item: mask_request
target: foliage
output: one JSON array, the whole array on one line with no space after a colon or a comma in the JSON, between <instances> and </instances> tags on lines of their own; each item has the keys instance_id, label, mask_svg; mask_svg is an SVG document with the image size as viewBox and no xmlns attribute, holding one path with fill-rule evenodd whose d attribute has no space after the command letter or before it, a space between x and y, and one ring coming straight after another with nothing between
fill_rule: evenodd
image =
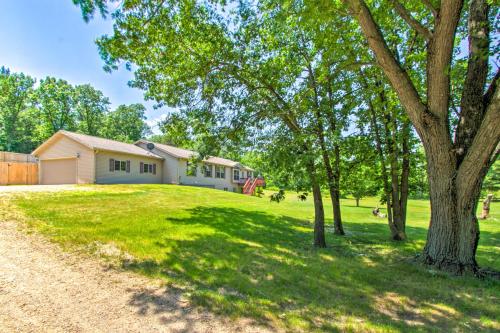
<instances>
[{"instance_id":1,"label":"foliage","mask_svg":"<svg viewBox=\"0 0 500 333\"><path fill-rule=\"evenodd\" d=\"M41 116L43 120L38 128L38 134L40 139L45 140L54 133L60 130L68 130L72 131L76 130L76 113L73 107L74 103L74 89L67 81L50 77L45 78L47 79L42 79L36 93L36 104Z\"/></svg>"},{"instance_id":2,"label":"foliage","mask_svg":"<svg viewBox=\"0 0 500 333\"><path fill-rule=\"evenodd\" d=\"M369 138L361 136L353 136L346 139L344 147L342 165L344 177L341 178L341 188L343 193L350 195L358 201L365 197L373 196L382 190L383 186L381 182L380 176L377 171L378 164L375 148Z\"/></svg>"},{"instance_id":3,"label":"foliage","mask_svg":"<svg viewBox=\"0 0 500 333\"><path fill-rule=\"evenodd\" d=\"M106 117L109 111L109 106L110 102L108 98L104 96L102 92L93 88L90 84L76 86L74 92L74 106L77 116L78 126L78 130L83 133L96 136L102 135L102 133Z\"/></svg>"},{"instance_id":4,"label":"foliage","mask_svg":"<svg viewBox=\"0 0 500 333\"><path fill-rule=\"evenodd\" d=\"M488 194L494 194L494 200L500 200L500 161L497 160L492 166L485 178L483 185L483 196L486 196Z\"/></svg>"},{"instance_id":5,"label":"foliage","mask_svg":"<svg viewBox=\"0 0 500 333\"><path fill-rule=\"evenodd\" d=\"M33 109L33 98L35 79L22 73L12 73L4 67L0 67L0 150L7 151L15 151L22 152L31 151L36 145L36 141L32 136L35 119Z\"/></svg>"},{"instance_id":6,"label":"foliage","mask_svg":"<svg viewBox=\"0 0 500 333\"><path fill-rule=\"evenodd\" d=\"M9 200L0 200L0 220L9 213L69 250L91 249L94 242L112 244L135 258L131 263L126 263L120 268L165 281L166 285L178 287L190 304L237 320L247 318L267 326L270 330L298 332L419 332L433 330L444 332L462 331L491 332L500 330L498 321L500 284L493 280L480 281L469 277L455 278L419 266L407 264L407 258L413 257L424 245L430 213L428 201L410 200L407 232L410 240L404 243L394 243L388 239L386 221L371 215L371 208L355 207L354 200L342 200L342 209L349 234L343 239L327 233L328 242L336 245L320 250L311 250L311 221L313 206L311 201L286 200L277 205L258 198L202 188L170 185L107 185L103 186L84 186L74 191L23 194ZM483 223L477 258L481 265L500 269L498 241L500 204L492 203L492 219ZM378 198L365 198L365 206L376 207ZM156 298L139 305L154 307ZM326 201L326 209L332 209Z\"/></svg>"},{"instance_id":7,"label":"foliage","mask_svg":"<svg viewBox=\"0 0 500 333\"><path fill-rule=\"evenodd\" d=\"M110 103L109 99L100 91L88 84L73 86L64 80L50 77L41 80L39 86L35 87L35 79L22 73L12 73L4 67L0 67L0 150L24 153L30 153L45 140L59 130L63 129L121 141L132 142L150 134L149 128L145 122L145 108L142 104L120 105L116 110L110 111L109 107Z\"/></svg>"},{"instance_id":8,"label":"foliage","mask_svg":"<svg viewBox=\"0 0 500 333\"><path fill-rule=\"evenodd\" d=\"M306 201L308 196L308 192L301 192L303 193L299 193L297 196L297 198L301 201Z\"/></svg>"},{"instance_id":9,"label":"foliage","mask_svg":"<svg viewBox=\"0 0 500 333\"><path fill-rule=\"evenodd\" d=\"M191 134L191 125L189 120L183 114L177 113L170 113L162 120L158 121L158 127L161 133L161 134L153 136L150 140L160 143L181 147L188 149L193 147L193 138Z\"/></svg>"},{"instance_id":10,"label":"foliage","mask_svg":"<svg viewBox=\"0 0 500 333\"><path fill-rule=\"evenodd\" d=\"M279 191L270 195L270 201L273 202L279 203L284 200L285 200L285 191L282 189L279 190Z\"/></svg>"},{"instance_id":11,"label":"foliage","mask_svg":"<svg viewBox=\"0 0 500 333\"><path fill-rule=\"evenodd\" d=\"M116 110L109 112L106 118L104 127L104 135L108 138L112 138L119 141L128 142L134 142L144 137L150 133L150 129L145 122L146 119L145 114L146 108L141 104L133 104L129 105L120 105Z\"/></svg>"}]
</instances>

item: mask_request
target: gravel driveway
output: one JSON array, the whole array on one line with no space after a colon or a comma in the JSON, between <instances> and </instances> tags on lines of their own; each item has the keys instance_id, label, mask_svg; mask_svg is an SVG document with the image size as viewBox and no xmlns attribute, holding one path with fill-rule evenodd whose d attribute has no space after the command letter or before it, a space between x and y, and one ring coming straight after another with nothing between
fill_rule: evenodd
<instances>
[{"instance_id":1,"label":"gravel driveway","mask_svg":"<svg viewBox=\"0 0 500 333\"><path fill-rule=\"evenodd\" d=\"M264 328L253 325L251 321L241 320L236 322L221 318L207 312L191 308L189 302L183 298L181 292L163 287L153 281L134 274L107 268L95 259L62 252L59 247L36 235L29 235L19 230L16 222L0 222L0 332L266 332Z\"/></svg>"}]
</instances>

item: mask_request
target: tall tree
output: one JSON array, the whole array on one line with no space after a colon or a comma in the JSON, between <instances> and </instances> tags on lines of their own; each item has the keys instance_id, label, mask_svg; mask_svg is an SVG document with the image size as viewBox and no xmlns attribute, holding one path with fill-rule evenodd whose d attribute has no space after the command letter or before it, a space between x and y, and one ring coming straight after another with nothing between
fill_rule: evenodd
<instances>
[{"instance_id":1,"label":"tall tree","mask_svg":"<svg viewBox=\"0 0 500 333\"><path fill-rule=\"evenodd\" d=\"M425 41L425 82L415 81L418 77L405 68L388 45L386 27L382 25L382 19L376 20L372 9L362 0L343 0L357 20L378 63L397 94L420 138L426 152L431 204L431 220L426 244L422 256L423 262L441 269L461 274L465 272L477 272L476 252L479 239L479 227L476 215L476 210L482 182L488 170L499 154L500 126L500 91L498 80L500 73L498 69L488 85L488 65L490 50L490 31L492 14L487 0L471 0L467 9L463 10L464 0L443 0L437 7L432 0L405 7L398 0L390 1L396 13ZM450 78L453 71L453 56L457 39L457 30L463 14L466 16L469 51L467 69L461 85L455 89L454 94L461 94L460 107L455 127L450 120L452 94ZM425 86L425 93L418 87Z\"/></svg>"},{"instance_id":2,"label":"tall tree","mask_svg":"<svg viewBox=\"0 0 500 333\"><path fill-rule=\"evenodd\" d=\"M36 90L36 104L40 114L42 121L38 130L41 139L43 140L49 137L56 132L60 130L76 130L76 115L74 109L74 88L67 81L50 77L45 78L47 79L42 79L39 86Z\"/></svg>"},{"instance_id":3,"label":"tall tree","mask_svg":"<svg viewBox=\"0 0 500 333\"><path fill-rule=\"evenodd\" d=\"M0 71L0 150L16 152L30 152L33 147L33 143L26 136L30 129L29 125L33 123L33 119L28 116L30 108L32 108L33 98L33 94L35 79L21 73L12 73L7 69L1 66Z\"/></svg>"},{"instance_id":4,"label":"tall tree","mask_svg":"<svg viewBox=\"0 0 500 333\"><path fill-rule=\"evenodd\" d=\"M127 142L134 142L148 135L150 132L149 126L145 122L146 119L145 114L146 108L141 104L133 104L129 105L119 105L116 110L108 113L105 122L105 126L103 130L104 136L111 139Z\"/></svg>"},{"instance_id":5,"label":"tall tree","mask_svg":"<svg viewBox=\"0 0 500 333\"><path fill-rule=\"evenodd\" d=\"M110 103L108 98L104 96L102 92L94 88L88 84L76 86L74 90L74 106L78 123L78 130L86 134L93 135L99 135L102 131L105 117L109 110Z\"/></svg>"},{"instance_id":6,"label":"tall tree","mask_svg":"<svg viewBox=\"0 0 500 333\"><path fill-rule=\"evenodd\" d=\"M194 141L191 133L192 131L190 120L184 115L180 113L170 113L166 118L159 121L158 123L158 127L161 133L160 135L156 135L151 139L153 139L160 143L168 144L180 147L189 148L193 148Z\"/></svg>"},{"instance_id":7,"label":"tall tree","mask_svg":"<svg viewBox=\"0 0 500 333\"><path fill-rule=\"evenodd\" d=\"M358 110L362 124L368 124L369 132L374 141L380 168L380 177L383 186L384 198L387 208L387 218L393 240L406 240L406 219L407 203L409 195L410 165L410 154L415 143L412 139L412 132L410 122L395 99L396 98L385 82L381 81L379 77L372 77L374 71L364 71L359 73L359 81L363 88L362 101L366 106L366 110L362 108Z\"/></svg>"},{"instance_id":8,"label":"tall tree","mask_svg":"<svg viewBox=\"0 0 500 333\"><path fill-rule=\"evenodd\" d=\"M224 129L230 127L239 128L252 126L264 118L271 122L279 121L281 125L287 128L295 146L299 146L303 156L313 156L315 141L311 135L307 112L302 108L305 104L297 103L299 97L295 92L305 86L297 87L304 68L303 57L295 57L291 48L277 48L284 40L275 40L273 32L286 32L286 38L291 37L285 25L273 25L273 19L267 18L263 23L266 27L260 30L255 20L258 16L251 6L240 6L238 18L224 18L218 11L217 6L207 3L199 4L186 1L176 2L163 2L155 6L150 2L140 3L118 10L122 13L116 16L114 36L100 38L98 43L108 69L113 69L120 60L137 64L133 85L145 90L148 97L170 106L183 108L190 112L194 112L215 128ZM326 246L324 230L324 212L317 167L314 158L303 158L304 169L308 170L315 204L314 244L319 247ZM142 36L132 44L132 39L121 38L131 32ZM302 66L296 66L297 61L302 61ZM158 49L164 50L159 55Z\"/></svg>"}]
</instances>

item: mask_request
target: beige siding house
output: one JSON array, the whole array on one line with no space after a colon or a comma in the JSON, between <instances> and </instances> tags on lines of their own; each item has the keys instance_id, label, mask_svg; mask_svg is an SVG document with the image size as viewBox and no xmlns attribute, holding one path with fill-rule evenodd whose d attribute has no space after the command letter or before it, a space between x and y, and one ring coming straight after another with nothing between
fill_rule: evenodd
<instances>
[{"instance_id":1,"label":"beige siding house","mask_svg":"<svg viewBox=\"0 0 500 333\"><path fill-rule=\"evenodd\" d=\"M196 166L190 165L190 160L198 154L194 151L163 144L156 143L146 140L140 140L135 144L144 149L164 158L164 172L163 179L164 183L209 187L229 191L239 192L242 190L247 178L253 178L254 170L237 162L218 157L208 157Z\"/></svg>"},{"instance_id":2,"label":"beige siding house","mask_svg":"<svg viewBox=\"0 0 500 333\"><path fill-rule=\"evenodd\" d=\"M218 157L209 157L193 166L192 158L197 156L196 152L167 145L141 140L132 144L61 130L55 134L34 151L32 155L38 158L40 164L39 173L40 184L84 184L88 183L107 184L141 184L154 183L175 184L208 187L227 191L242 192L252 194L256 187L264 184L262 179L253 177L254 170L237 162Z\"/></svg>"},{"instance_id":3,"label":"beige siding house","mask_svg":"<svg viewBox=\"0 0 500 333\"><path fill-rule=\"evenodd\" d=\"M32 154L38 158L40 162L39 174L40 184L68 184L103 183L162 183L163 171L163 158L135 145L76 133L60 130L35 150Z\"/></svg>"}]
</instances>

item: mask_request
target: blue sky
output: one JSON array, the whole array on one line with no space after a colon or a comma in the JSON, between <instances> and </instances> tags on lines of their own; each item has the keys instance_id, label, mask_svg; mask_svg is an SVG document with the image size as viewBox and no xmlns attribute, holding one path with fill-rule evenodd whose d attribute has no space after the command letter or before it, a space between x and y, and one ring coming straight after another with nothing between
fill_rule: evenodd
<instances>
[{"instance_id":1,"label":"blue sky","mask_svg":"<svg viewBox=\"0 0 500 333\"><path fill-rule=\"evenodd\" d=\"M87 24L82 20L79 8L73 5L72 0L0 0L0 66L5 66L16 72L23 72L39 79L49 76L65 79L73 85L88 83L100 90L110 99L113 108L121 104L142 103L148 108L147 115L150 124L155 123L164 114L168 112L167 108L153 110L153 103L144 101L143 94L141 90L128 87L127 82L133 77L132 73L123 68L110 74L105 72L102 68L103 63L100 58L94 41L101 35L112 32L112 21L97 17Z\"/></svg>"}]
</instances>

